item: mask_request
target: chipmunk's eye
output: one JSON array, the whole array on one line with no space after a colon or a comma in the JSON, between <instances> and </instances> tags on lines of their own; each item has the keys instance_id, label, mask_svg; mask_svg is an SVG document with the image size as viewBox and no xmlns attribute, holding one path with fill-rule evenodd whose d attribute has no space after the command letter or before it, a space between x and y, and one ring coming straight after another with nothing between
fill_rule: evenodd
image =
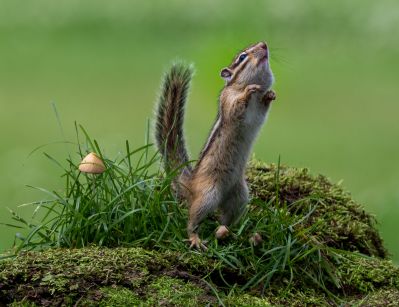
<instances>
[{"instance_id":1,"label":"chipmunk's eye","mask_svg":"<svg viewBox=\"0 0 399 307\"><path fill-rule=\"evenodd\" d=\"M241 63L247 56L247 54L245 53L243 53L239 56L238 63Z\"/></svg>"}]
</instances>

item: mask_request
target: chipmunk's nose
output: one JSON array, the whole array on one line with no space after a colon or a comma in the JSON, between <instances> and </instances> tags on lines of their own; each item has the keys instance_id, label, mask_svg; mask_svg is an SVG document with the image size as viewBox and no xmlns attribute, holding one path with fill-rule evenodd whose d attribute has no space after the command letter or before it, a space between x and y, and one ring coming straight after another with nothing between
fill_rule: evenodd
<instances>
[{"instance_id":1,"label":"chipmunk's nose","mask_svg":"<svg viewBox=\"0 0 399 307\"><path fill-rule=\"evenodd\" d=\"M259 44L258 42L258 47L262 48L263 49L267 50L267 46L265 42L260 42Z\"/></svg>"}]
</instances>

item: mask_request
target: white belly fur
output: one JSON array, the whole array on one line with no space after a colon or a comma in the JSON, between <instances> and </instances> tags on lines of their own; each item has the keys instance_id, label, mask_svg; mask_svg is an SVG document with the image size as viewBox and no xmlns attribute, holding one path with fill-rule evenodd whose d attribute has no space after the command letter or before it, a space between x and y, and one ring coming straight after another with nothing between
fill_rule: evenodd
<instances>
[{"instance_id":1,"label":"white belly fur","mask_svg":"<svg viewBox=\"0 0 399 307\"><path fill-rule=\"evenodd\" d=\"M241 178L243 173L251 151L254 142L259 131L266 119L268 111L268 108L263 105L259 100L259 97L254 96L249 103L246 112L244 120L240 128L240 142L236 144L237 148L237 154L235 157L235 178Z\"/></svg>"},{"instance_id":2,"label":"white belly fur","mask_svg":"<svg viewBox=\"0 0 399 307\"><path fill-rule=\"evenodd\" d=\"M242 132L245 137L244 139L251 143L249 144L248 152L251 148L251 146L259 131L266 119L268 111L268 107L266 107L259 101L261 95L257 94L252 96L250 101L246 110L244 121L244 128Z\"/></svg>"}]
</instances>

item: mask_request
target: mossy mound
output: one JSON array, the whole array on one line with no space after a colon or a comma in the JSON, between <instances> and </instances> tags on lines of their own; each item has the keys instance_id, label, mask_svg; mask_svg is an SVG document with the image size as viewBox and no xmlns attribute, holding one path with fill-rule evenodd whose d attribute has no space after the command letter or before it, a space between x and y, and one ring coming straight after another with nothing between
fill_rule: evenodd
<instances>
[{"instance_id":1,"label":"mossy mound","mask_svg":"<svg viewBox=\"0 0 399 307\"><path fill-rule=\"evenodd\" d=\"M0 301L14 306L53 305L98 306L152 306L156 305L177 306L227 305L231 306L324 305L396 306L399 302L399 269L388 260L386 250L375 226L376 221L338 185L332 184L323 176L312 177L308 170L267 165L255 161L250 164L247 174L252 196L247 213L233 231L233 235L223 243L209 241L209 251L205 253L189 251L185 245L180 249L172 251L162 245L143 248L110 248L93 246L80 249L52 249L40 252L24 252L17 256L0 262ZM212 218L204 224L202 232L212 237L216 225ZM257 246L248 239L256 232L264 239Z\"/></svg>"},{"instance_id":2,"label":"mossy mound","mask_svg":"<svg viewBox=\"0 0 399 307\"><path fill-rule=\"evenodd\" d=\"M150 306L158 305L171 306L187 306L218 305L219 300L230 306L261 306L282 305L302 306L307 304L328 305L338 303L317 289L298 289L273 286L262 298L250 293L236 293L228 295L223 284L209 284L201 278L215 274L218 265L214 262L196 253L181 254L169 252L163 253L136 248L109 248L92 247L79 249L53 249L42 252L25 252L13 259L5 260L0 263L0 301L18 306L30 306L34 304L46 306L68 305L89 306L133 306L137 305ZM350 256L338 268L348 295L340 294L338 298L339 302L348 304L361 303L368 305L371 301L373 306L383 306L399 302L399 269L386 260Z\"/></svg>"},{"instance_id":3,"label":"mossy mound","mask_svg":"<svg viewBox=\"0 0 399 307\"><path fill-rule=\"evenodd\" d=\"M291 214L302 216L309 207L313 210L303 227L314 226L313 234L321 244L348 251L358 251L366 255L376 256L383 258L387 257L387 252L383 245L382 240L376 228L375 218L364 210L362 206L353 200L350 195L339 185L331 183L325 176L319 175L315 177L311 175L308 169L269 165L256 161L252 161L249 166L247 174L253 199L274 204L277 197L280 206L285 206Z\"/></svg>"}]
</instances>

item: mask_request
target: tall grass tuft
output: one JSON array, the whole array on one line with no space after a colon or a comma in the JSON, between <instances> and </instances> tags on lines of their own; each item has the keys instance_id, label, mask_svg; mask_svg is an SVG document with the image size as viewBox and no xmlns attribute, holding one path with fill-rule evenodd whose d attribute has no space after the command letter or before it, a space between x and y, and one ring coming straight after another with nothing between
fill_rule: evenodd
<instances>
[{"instance_id":1,"label":"tall grass tuft","mask_svg":"<svg viewBox=\"0 0 399 307\"><path fill-rule=\"evenodd\" d=\"M29 228L29 233L25 236L18 234L19 243L15 251L51 247L82 247L92 244L111 247L118 246L142 246L151 248L177 244L182 246L185 233L184 207L173 198L170 184L173 174L166 175L159 167L159 155L152 150L152 145L148 144L136 149L131 149L128 141L126 141L124 153L115 159L110 159L104 156L100 147L96 140L92 140L82 126L77 127L78 149L74 157L69 156L67 160L67 167L46 153L45 156L62 168L65 185L65 190L61 193L40 188L36 188L48 195L51 200L43 200L23 205L34 206L34 217L40 211L45 212L37 222L27 221L11 210L13 219L19 224L9 226ZM87 153L94 151L100 156L107 168L103 174L87 174L79 171L79 163ZM81 142L78 129L83 133L85 140Z\"/></svg>"}]
</instances>

